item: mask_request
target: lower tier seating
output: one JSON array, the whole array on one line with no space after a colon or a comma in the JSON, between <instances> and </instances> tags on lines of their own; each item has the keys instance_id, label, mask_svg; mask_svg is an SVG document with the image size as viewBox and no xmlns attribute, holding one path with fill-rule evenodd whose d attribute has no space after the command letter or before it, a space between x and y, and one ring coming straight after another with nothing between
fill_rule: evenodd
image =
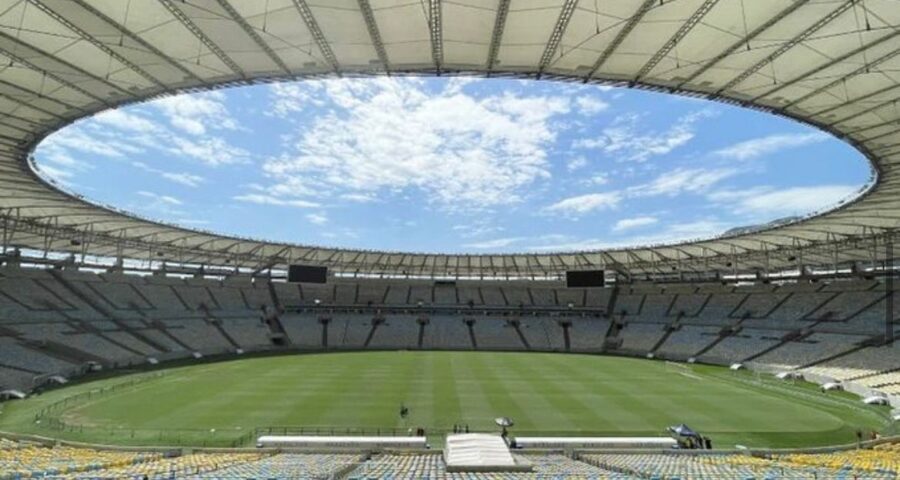
<instances>
[{"instance_id":1,"label":"lower tier seating","mask_svg":"<svg viewBox=\"0 0 900 480\"><path fill-rule=\"evenodd\" d=\"M761 479L857 479L880 480L895 479L900 471L900 444L882 444L870 449L849 450L817 454L775 454L760 456L692 452L644 453L516 453L517 463L532 465L530 473L449 473L440 453L387 453L368 456L362 453L270 453L256 452L206 453L198 452L182 455L176 451L166 453L113 451L61 446L52 447L0 438L0 480L38 478L67 480L166 479L223 480L266 479L316 479L345 478L355 480L510 480L517 479L548 480L701 479L730 480Z\"/></svg>"}]
</instances>

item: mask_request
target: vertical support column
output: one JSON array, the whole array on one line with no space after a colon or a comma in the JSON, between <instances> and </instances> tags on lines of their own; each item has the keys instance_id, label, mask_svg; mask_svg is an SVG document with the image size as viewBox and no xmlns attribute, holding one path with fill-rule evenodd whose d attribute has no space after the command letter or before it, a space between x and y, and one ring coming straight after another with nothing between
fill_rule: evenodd
<instances>
[{"instance_id":1,"label":"vertical support column","mask_svg":"<svg viewBox=\"0 0 900 480\"><path fill-rule=\"evenodd\" d=\"M893 260L893 232L889 232L885 239L885 258L884 262L886 278L885 279L886 296L885 317L885 342L893 342L894 294L894 290L893 286L894 281Z\"/></svg>"},{"instance_id":2,"label":"vertical support column","mask_svg":"<svg viewBox=\"0 0 900 480\"><path fill-rule=\"evenodd\" d=\"M0 240L2 243L2 254L6 254L7 250L7 246L11 243L10 240L11 236L10 225L10 217L4 213L2 219L2 240Z\"/></svg>"}]
</instances>

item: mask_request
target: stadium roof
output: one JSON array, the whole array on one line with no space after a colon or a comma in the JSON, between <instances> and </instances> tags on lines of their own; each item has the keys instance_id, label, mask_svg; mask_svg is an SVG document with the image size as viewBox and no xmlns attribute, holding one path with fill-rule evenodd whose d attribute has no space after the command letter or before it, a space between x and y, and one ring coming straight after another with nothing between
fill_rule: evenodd
<instances>
[{"instance_id":1,"label":"stadium roof","mask_svg":"<svg viewBox=\"0 0 900 480\"><path fill-rule=\"evenodd\" d=\"M900 105L900 8L895 0L187 0L2 0L0 12L0 204L4 244L73 253L261 268L295 262L321 264L349 272L449 275L544 275L575 268L604 267L635 273L786 268L799 263L841 264L871 260L885 233L900 225ZM186 91L284 79L407 73L434 75L472 74L615 84L677 92L766 110L817 126L851 143L871 161L879 176L874 187L852 204L794 224L737 236L658 247L554 254L447 255L343 250L242 239L156 223L88 203L47 183L31 169L29 153L44 136L79 118L128 103Z\"/></svg>"}]
</instances>

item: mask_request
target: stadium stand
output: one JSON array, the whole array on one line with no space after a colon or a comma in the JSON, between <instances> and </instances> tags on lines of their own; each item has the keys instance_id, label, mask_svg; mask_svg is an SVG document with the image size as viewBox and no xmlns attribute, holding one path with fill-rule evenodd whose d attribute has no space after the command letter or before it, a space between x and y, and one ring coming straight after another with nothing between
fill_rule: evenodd
<instances>
[{"instance_id":1,"label":"stadium stand","mask_svg":"<svg viewBox=\"0 0 900 480\"><path fill-rule=\"evenodd\" d=\"M50 270L14 265L0 268L0 388L28 391L52 375L76 376L87 371L92 361L108 368L145 364L149 359L170 360L195 355L227 355L235 352L288 348L311 349L454 349L564 351L645 356L650 352L662 358L724 364L747 362L765 371L797 370L810 376L855 383L865 390L896 394L900 383L900 354L882 341L885 294L883 282L868 280L728 286L723 284L627 285L616 288L568 289L556 282L538 288L519 281L503 285L476 281L437 285L419 280L337 279L330 285L296 285L245 277L210 279L65 269Z\"/></svg>"},{"instance_id":2,"label":"stadium stand","mask_svg":"<svg viewBox=\"0 0 900 480\"><path fill-rule=\"evenodd\" d=\"M480 473L462 472L458 473L448 472L440 454L420 454L416 455L394 454L376 456L361 465L348 476L349 479L362 480L391 480L449 479L453 480L476 479L494 480L519 479L543 479L562 478L579 480L624 479L629 477L581 462L576 461L559 454L535 455L517 455L517 461L524 461L533 465L533 473Z\"/></svg>"},{"instance_id":3,"label":"stadium stand","mask_svg":"<svg viewBox=\"0 0 900 480\"><path fill-rule=\"evenodd\" d=\"M658 323L638 323L628 322L622 332L623 336L623 341L620 350L624 352L630 352L638 355L642 355L650 352L653 347L666 333L664 326Z\"/></svg>"},{"instance_id":4,"label":"stadium stand","mask_svg":"<svg viewBox=\"0 0 900 480\"><path fill-rule=\"evenodd\" d=\"M679 329L671 333L663 344L657 349L656 354L663 358L678 360L685 360L691 357L716 338L719 331L719 327L693 326L684 325Z\"/></svg>"},{"instance_id":5,"label":"stadium stand","mask_svg":"<svg viewBox=\"0 0 900 480\"><path fill-rule=\"evenodd\" d=\"M784 479L840 478L893 479L900 470L900 445L889 443L877 445L872 448L835 451L827 453L798 453L757 456L720 453L675 452L669 453L609 453L577 452L569 455L553 452L515 453L516 463L532 465L530 473L449 473L440 452L399 452L368 455L364 453L278 453L248 452L217 453L168 451L164 453L105 450L46 445L0 438L0 480L39 478L97 480L128 479L157 479L232 480L270 478L289 479L340 478L362 480L470 479L475 480L535 479L620 480L637 478L742 480L751 478Z\"/></svg>"},{"instance_id":6,"label":"stadium stand","mask_svg":"<svg viewBox=\"0 0 900 480\"><path fill-rule=\"evenodd\" d=\"M861 336L819 333L815 333L809 336L787 342L781 346L753 360L781 369L795 369L802 366L847 350L866 338Z\"/></svg>"},{"instance_id":7,"label":"stadium stand","mask_svg":"<svg viewBox=\"0 0 900 480\"><path fill-rule=\"evenodd\" d=\"M865 450L835 454L787 456L773 459L741 455L630 454L625 453L585 454L578 457L583 461L609 470L631 474L638 478L677 479L712 479L735 480L763 478L768 479L806 479L847 478L885 479L896 478L896 468L870 468L885 458L880 451ZM883 465L896 465L894 459L883 461Z\"/></svg>"},{"instance_id":8,"label":"stadium stand","mask_svg":"<svg viewBox=\"0 0 900 480\"><path fill-rule=\"evenodd\" d=\"M244 462L231 466L195 476L189 478L200 480L206 480L255 479L259 478L272 479L304 479L333 478L337 475L355 466L363 460L362 455L334 454L279 454L254 461Z\"/></svg>"},{"instance_id":9,"label":"stadium stand","mask_svg":"<svg viewBox=\"0 0 900 480\"><path fill-rule=\"evenodd\" d=\"M805 372L815 373L838 380L850 380L876 376L894 370L900 369L900 357L896 354L895 349L891 344L886 346L869 347L858 350L846 355L841 356L804 369Z\"/></svg>"},{"instance_id":10,"label":"stadium stand","mask_svg":"<svg viewBox=\"0 0 900 480\"><path fill-rule=\"evenodd\" d=\"M590 352L600 351L603 345L608 330L610 326L610 321L604 318L570 318L571 326L569 330L569 336L571 340L571 350L575 351Z\"/></svg>"},{"instance_id":11,"label":"stadium stand","mask_svg":"<svg viewBox=\"0 0 900 480\"><path fill-rule=\"evenodd\" d=\"M305 2L33 0L7 3L0 46L6 66L0 72L0 151L4 266L0 270L0 390L39 388L53 374L74 377L96 368L131 368L151 361L234 354L237 350L446 349L561 351L684 358L725 365L740 362L761 370L789 370L811 377L839 380L856 393L900 394L900 366L883 282L861 276L895 274L892 248L900 218L896 212L898 140L896 4L890 1L698 2L506 2ZM319 76L325 73L343 77L389 74L453 75L461 73L524 79L545 78L659 90L740 105L813 125L858 149L870 162L872 180L829 210L678 244L568 252L461 255L379 252L257 241L148 221L121 210L87 202L35 162L35 148L60 128L104 111L170 94ZM334 455L304 456L225 453L159 454L48 447L0 439L0 478L227 478L342 475L351 468L369 478L460 478L446 472L438 455L378 455L366 462ZM584 455L582 463L560 455L527 456L535 465L534 478L783 478L896 478L898 449L892 445L868 450L774 456ZM296 260L324 265L345 276L325 285L294 285L261 277ZM608 269L614 288L570 289L548 279L585 267ZM23 250L51 268L19 266ZM79 262L109 271L79 270ZM464 478L510 478L486 473ZM126 264L148 271L123 273Z\"/></svg>"}]
</instances>

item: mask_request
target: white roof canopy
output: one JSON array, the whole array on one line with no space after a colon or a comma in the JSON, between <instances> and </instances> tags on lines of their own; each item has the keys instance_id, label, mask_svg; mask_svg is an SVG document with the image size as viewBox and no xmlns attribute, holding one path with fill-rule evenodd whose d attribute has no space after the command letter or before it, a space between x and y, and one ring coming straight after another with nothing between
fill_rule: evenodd
<instances>
[{"instance_id":1,"label":"white roof canopy","mask_svg":"<svg viewBox=\"0 0 900 480\"><path fill-rule=\"evenodd\" d=\"M631 273L720 271L788 268L796 263L843 264L874 259L880 237L900 224L900 105L900 8L895 0L454 0L0 0L0 224L5 245L96 255L263 268L296 262L319 264L350 272L444 275L542 275L582 268L613 268ZM345 250L243 239L156 223L87 203L38 178L27 159L39 139L79 118L120 105L189 90L328 75L374 75L405 72L435 75L471 74L610 83L682 93L739 104L798 119L839 136L860 150L879 172L877 184L859 200L825 214L774 229L677 245L602 251L505 255L451 255Z\"/></svg>"}]
</instances>

